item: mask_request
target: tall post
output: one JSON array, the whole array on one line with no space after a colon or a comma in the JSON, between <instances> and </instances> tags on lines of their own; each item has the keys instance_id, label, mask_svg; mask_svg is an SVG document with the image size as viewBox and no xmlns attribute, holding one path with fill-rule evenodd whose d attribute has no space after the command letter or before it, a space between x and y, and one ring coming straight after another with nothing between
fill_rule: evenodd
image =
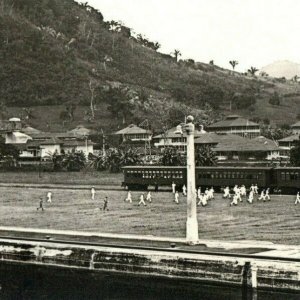
<instances>
[{"instance_id":1,"label":"tall post","mask_svg":"<svg viewBox=\"0 0 300 300\"><path fill-rule=\"evenodd\" d=\"M194 131L195 127L193 123L194 118L191 116L187 116L185 128L187 136L187 211L186 234L186 239L188 243L193 244L197 243L199 238L198 235L197 206L196 203L196 196L195 173L195 163L194 140Z\"/></svg>"}]
</instances>

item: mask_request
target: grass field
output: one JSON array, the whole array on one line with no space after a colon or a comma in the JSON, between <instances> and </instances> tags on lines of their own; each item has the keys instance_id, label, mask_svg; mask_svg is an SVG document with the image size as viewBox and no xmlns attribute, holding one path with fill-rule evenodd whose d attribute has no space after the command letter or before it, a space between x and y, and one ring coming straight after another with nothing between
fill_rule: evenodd
<instances>
[{"instance_id":1,"label":"grass field","mask_svg":"<svg viewBox=\"0 0 300 300\"><path fill-rule=\"evenodd\" d=\"M120 186L123 179L123 173L115 173L91 171L86 172L82 171L80 172L21 172L6 172L0 173L0 183L25 183L29 184L31 183L38 184L36 183L47 184L71 184L94 185L115 185Z\"/></svg>"},{"instance_id":2,"label":"grass field","mask_svg":"<svg viewBox=\"0 0 300 300\"><path fill-rule=\"evenodd\" d=\"M45 211L36 211L40 196L45 196L48 190L40 189L0 188L0 226L14 226L40 228L62 229L131 234L139 234L161 236L184 237L185 233L186 209L186 199L182 195L177 206L173 201L173 195L169 193L153 193L153 203L139 207L138 202L139 192L133 192L133 204L123 202L127 192L113 191L97 191L95 201L91 201L89 190L53 190L53 204L45 204ZM229 207L230 201L222 199L220 195L216 195L216 199L209 202L207 207L198 207L199 236L204 239L237 240L245 239L250 240L263 240L288 244L300 244L300 205L294 205L294 196L272 196L272 202L259 202L255 200L252 205L244 202L235 207ZM109 211L104 213L101 209L105 195L109 198Z\"/></svg>"}]
</instances>

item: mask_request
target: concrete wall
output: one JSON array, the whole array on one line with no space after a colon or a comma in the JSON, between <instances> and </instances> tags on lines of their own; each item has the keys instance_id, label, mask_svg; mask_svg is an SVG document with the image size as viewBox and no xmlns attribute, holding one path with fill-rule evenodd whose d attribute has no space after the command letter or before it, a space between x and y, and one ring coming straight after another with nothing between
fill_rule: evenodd
<instances>
[{"instance_id":1,"label":"concrete wall","mask_svg":"<svg viewBox=\"0 0 300 300\"><path fill-rule=\"evenodd\" d=\"M148 276L174 278L192 281L205 282L224 284L241 286L243 285L252 288L260 288L296 291L300 291L300 262L277 261L272 259L244 258L236 258L232 256L226 256L175 252L171 249L167 251L119 248L94 246L70 245L52 242L34 242L7 240L0 240L0 259L3 261L24 264L31 264L49 266L57 266L68 268L85 269L102 272L118 272L126 274L134 274L140 276Z\"/></svg>"}]
</instances>

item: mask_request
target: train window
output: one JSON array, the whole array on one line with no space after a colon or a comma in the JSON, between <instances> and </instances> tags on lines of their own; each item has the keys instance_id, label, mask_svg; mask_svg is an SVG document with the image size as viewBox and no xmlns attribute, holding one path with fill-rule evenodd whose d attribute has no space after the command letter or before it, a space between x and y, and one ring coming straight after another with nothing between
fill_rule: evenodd
<instances>
[{"instance_id":1,"label":"train window","mask_svg":"<svg viewBox=\"0 0 300 300\"><path fill-rule=\"evenodd\" d=\"M281 180L285 181L285 172L281 172Z\"/></svg>"},{"instance_id":2,"label":"train window","mask_svg":"<svg viewBox=\"0 0 300 300\"><path fill-rule=\"evenodd\" d=\"M230 178L235 179L236 177L236 173L234 172L232 172L232 177Z\"/></svg>"},{"instance_id":3,"label":"train window","mask_svg":"<svg viewBox=\"0 0 300 300\"><path fill-rule=\"evenodd\" d=\"M227 178L230 179L232 178L232 173L230 172L227 173Z\"/></svg>"},{"instance_id":4,"label":"train window","mask_svg":"<svg viewBox=\"0 0 300 300\"><path fill-rule=\"evenodd\" d=\"M293 180L298 180L299 178L299 173L297 172L291 172L290 175L290 179Z\"/></svg>"},{"instance_id":5,"label":"train window","mask_svg":"<svg viewBox=\"0 0 300 300\"><path fill-rule=\"evenodd\" d=\"M215 174L215 178L218 179L219 177L219 172L216 171Z\"/></svg>"},{"instance_id":6,"label":"train window","mask_svg":"<svg viewBox=\"0 0 300 300\"><path fill-rule=\"evenodd\" d=\"M211 177L212 179L215 178L215 175L213 171L210 175L210 179Z\"/></svg>"},{"instance_id":7,"label":"train window","mask_svg":"<svg viewBox=\"0 0 300 300\"><path fill-rule=\"evenodd\" d=\"M246 179L253 179L253 175L251 174L246 174Z\"/></svg>"},{"instance_id":8,"label":"train window","mask_svg":"<svg viewBox=\"0 0 300 300\"><path fill-rule=\"evenodd\" d=\"M290 179L290 173L288 172L286 172L285 176L286 174L286 181L289 181Z\"/></svg>"},{"instance_id":9,"label":"train window","mask_svg":"<svg viewBox=\"0 0 300 300\"><path fill-rule=\"evenodd\" d=\"M227 172L224 172L223 175L224 179L228 178L227 177Z\"/></svg>"}]
</instances>

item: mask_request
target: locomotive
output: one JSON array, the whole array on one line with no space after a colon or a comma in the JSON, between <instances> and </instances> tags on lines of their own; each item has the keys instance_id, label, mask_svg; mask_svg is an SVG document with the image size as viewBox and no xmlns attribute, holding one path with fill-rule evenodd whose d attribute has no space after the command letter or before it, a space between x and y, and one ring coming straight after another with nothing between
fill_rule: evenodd
<instances>
[{"instance_id":1,"label":"locomotive","mask_svg":"<svg viewBox=\"0 0 300 300\"><path fill-rule=\"evenodd\" d=\"M248 187L255 183L261 188L270 188L272 192L280 192L288 194L297 192L300 188L300 167L228 167L215 166L211 167L195 167L195 176L196 186L207 187L213 186L217 191L227 186L232 187L235 185L244 185ZM187 181L187 174L186 167L178 166L127 166L123 168L124 180L121 185L131 190L147 190L151 186L161 187L162 186L170 186L174 182L180 189Z\"/></svg>"}]
</instances>

